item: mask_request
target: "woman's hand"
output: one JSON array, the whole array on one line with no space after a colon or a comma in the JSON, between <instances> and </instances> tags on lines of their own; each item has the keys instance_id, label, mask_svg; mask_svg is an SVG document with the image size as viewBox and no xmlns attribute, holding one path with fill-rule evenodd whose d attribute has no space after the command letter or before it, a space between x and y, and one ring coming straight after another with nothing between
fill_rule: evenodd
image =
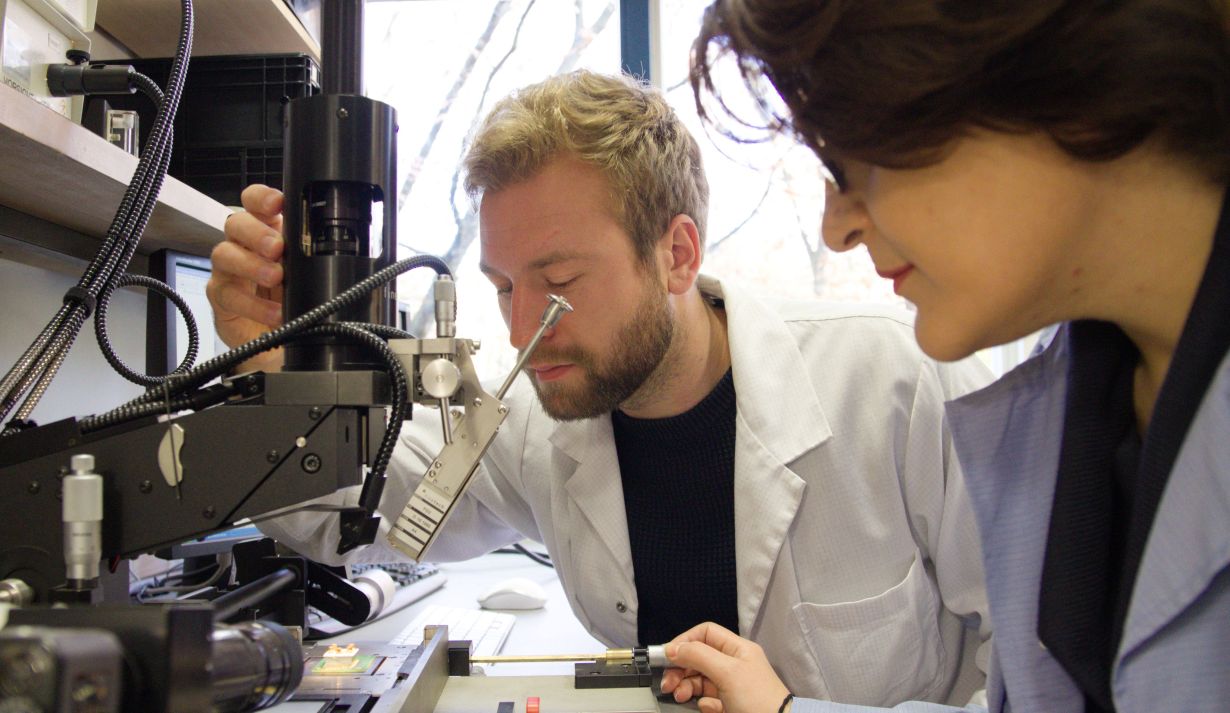
<instances>
[{"instance_id":1,"label":"woman's hand","mask_svg":"<svg viewBox=\"0 0 1230 713\"><path fill-rule=\"evenodd\" d=\"M665 647L667 656L675 666L663 672L662 692L673 693L676 703L698 698L698 705L702 713L777 713L789 691L776 674L760 646L712 622L705 622L677 637Z\"/></svg>"}]
</instances>

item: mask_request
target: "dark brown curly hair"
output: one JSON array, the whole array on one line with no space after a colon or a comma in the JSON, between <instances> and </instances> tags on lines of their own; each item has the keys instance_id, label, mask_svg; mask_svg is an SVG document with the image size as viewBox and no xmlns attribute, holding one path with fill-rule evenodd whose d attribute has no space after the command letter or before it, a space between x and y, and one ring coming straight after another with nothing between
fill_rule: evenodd
<instances>
[{"instance_id":1,"label":"dark brown curly hair","mask_svg":"<svg viewBox=\"0 0 1230 713\"><path fill-rule=\"evenodd\" d=\"M974 127L1011 132L1045 131L1072 156L1091 161L1115 159L1153 137L1219 181L1230 179L1230 47L1226 0L719 0L707 9L694 49L692 84L703 117L706 93L720 100L711 75L712 63L724 52L734 53L747 86L765 105L766 78L789 110L770 114L770 128L791 131L821 156L838 155L893 168L923 167L940 159L954 140Z\"/></svg>"}]
</instances>

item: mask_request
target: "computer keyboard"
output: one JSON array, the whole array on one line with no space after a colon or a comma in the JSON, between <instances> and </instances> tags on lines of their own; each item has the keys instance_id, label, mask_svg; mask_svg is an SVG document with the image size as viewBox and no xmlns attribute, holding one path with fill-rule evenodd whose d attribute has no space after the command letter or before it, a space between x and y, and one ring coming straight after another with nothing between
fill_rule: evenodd
<instances>
[{"instance_id":1,"label":"computer keyboard","mask_svg":"<svg viewBox=\"0 0 1230 713\"><path fill-rule=\"evenodd\" d=\"M416 645L422 642L424 627L428 625L447 625L449 640L471 640L471 655L484 656L495 655L501 650L516 619L515 615L506 613L435 605L429 605L389 643L396 645Z\"/></svg>"},{"instance_id":2,"label":"computer keyboard","mask_svg":"<svg viewBox=\"0 0 1230 713\"><path fill-rule=\"evenodd\" d=\"M428 563L395 562L393 563L366 563L349 565L349 574L350 578L372 569L380 569L388 573L400 588L413 586L424 580L438 576L443 577L436 565Z\"/></svg>"}]
</instances>

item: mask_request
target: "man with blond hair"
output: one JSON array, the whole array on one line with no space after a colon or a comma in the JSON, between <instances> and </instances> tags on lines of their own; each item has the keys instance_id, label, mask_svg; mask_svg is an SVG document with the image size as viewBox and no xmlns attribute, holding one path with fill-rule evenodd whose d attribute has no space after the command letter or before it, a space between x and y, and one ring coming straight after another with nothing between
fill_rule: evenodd
<instances>
[{"instance_id":1,"label":"man with blond hair","mask_svg":"<svg viewBox=\"0 0 1230 713\"><path fill-rule=\"evenodd\" d=\"M985 383L985 372L973 364L938 365L914 346L909 321L890 311L806 303L768 306L737 286L701 274L708 192L698 146L661 94L629 78L577 72L529 86L500 101L483 123L465 160L468 192L480 203L481 269L494 285L513 347L526 347L550 292L565 295L576 311L548 332L506 400L512 412L431 553L441 560L469 558L527 537L546 544L576 617L611 647L664 642L700 621L717 621L759 643L792 690L841 700L884 704L908 699L965 700L982 683L973 652L990 637L975 528L942 413L943 401ZM244 192L245 212L227 221L227 241L216 249L209 293L223 339L235 345L274 324L280 309L265 293L280 284L279 194L262 186ZM384 490L384 526L397 515L440 445L438 429L426 419L407 423ZM336 522L319 514L301 513L262 525L271 535L321 560L335 559ZM371 560L397 557L381 540L358 556Z\"/></svg>"}]
</instances>

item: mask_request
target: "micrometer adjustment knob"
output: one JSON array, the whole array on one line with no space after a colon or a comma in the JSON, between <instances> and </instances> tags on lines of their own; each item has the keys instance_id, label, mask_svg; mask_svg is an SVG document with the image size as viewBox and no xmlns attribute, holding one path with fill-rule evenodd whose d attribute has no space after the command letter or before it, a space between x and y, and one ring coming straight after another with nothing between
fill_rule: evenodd
<instances>
[{"instance_id":1,"label":"micrometer adjustment knob","mask_svg":"<svg viewBox=\"0 0 1230 713\"><path fill-rule=\"evenodd\" d=\"M456 335L457 306L456 301L456 286L450 275L438 275L433 287L433 292L437 330L437 337L452 337Z\"/></svg>"},{"instance_id":2,"label":"micrometer adjustment knob","mask_svg":"<svg viewBox=\"0 0 1230 713\"><path fill-rule=\"evenodd\" d=\"M450 398L457 392L461 382L461 371L452 361L442 357L432 360L420 370L420 382L425 393L434 398Z\"/></svg>"}]
</instances>

